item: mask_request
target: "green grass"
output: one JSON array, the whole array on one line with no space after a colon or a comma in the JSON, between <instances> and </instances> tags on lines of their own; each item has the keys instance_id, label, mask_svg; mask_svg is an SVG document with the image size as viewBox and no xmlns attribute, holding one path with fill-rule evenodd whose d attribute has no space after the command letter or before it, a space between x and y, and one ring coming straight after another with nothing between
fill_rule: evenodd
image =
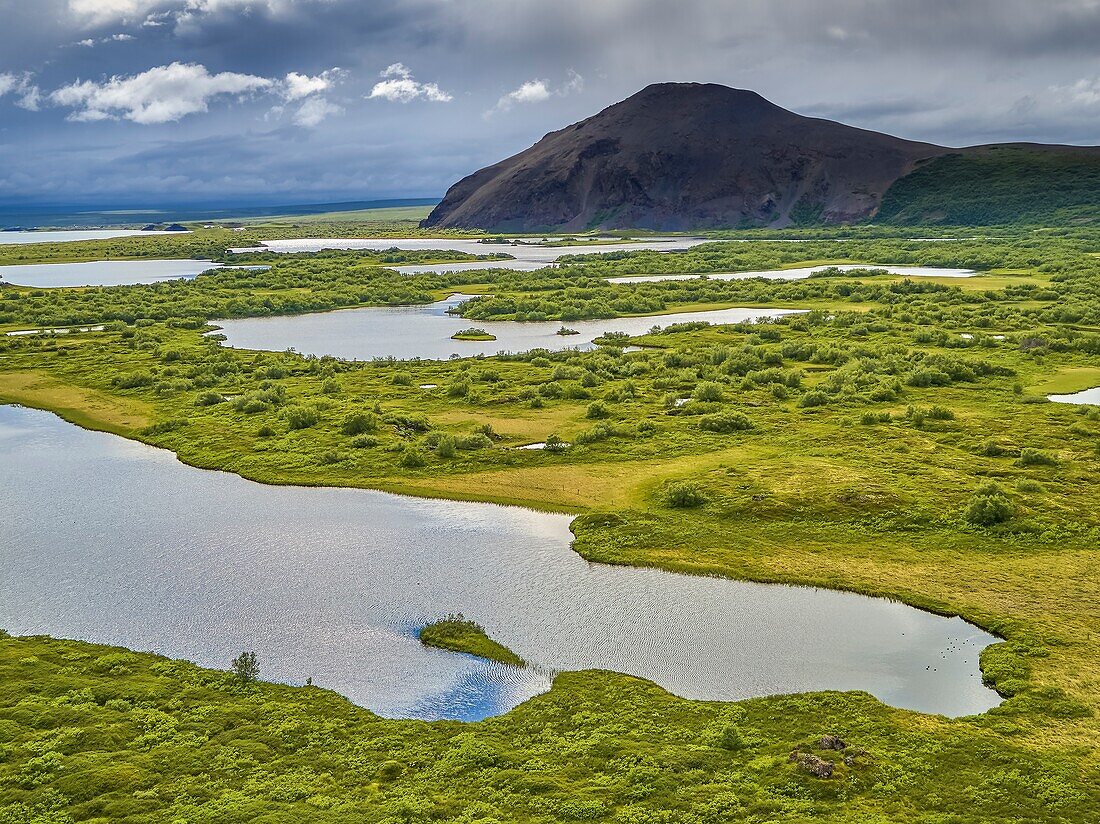
<instances>
[{"instance_id":1,"label":"green grass","mask_svg":"<svg viewBox=\"0 0 1100 824\"><path fill-rule=\"evenodd\" d=\"M514 503L574 514L575 550L590 561L852 590L966 618L1005 638L982 654L982 674L1007 698L1000 707L974 718L948 719L890 709L861 693L782 696L728 704L684 701L640 680L602 672L563 673L550 691L503 716L474 724L383 720L325 690L260 684L244 688L227 675L141 654L52 639L0 639L0 821L416 821L803 822L1085 822L1100 812L1100 580L1095 573L1100 533L1100 410L1045 402L1043 395L1099 383L1100 238L1018 233L1002 241L918 245L884 238L850 243L866 259L980 266L998 285L980 290L969 282L911 289L892 278L716 284L703 293L640 290L643 298L826 302L831 309L773 324L699 328L690 325L642 337L643 351L609 349L437 362L369 363L222 349L189 322L235 299L247 314L258 291L335 303L386 292L392 282L371 257L305 256L253 281L217 280L197 295L179 287L0 294L0 307L25 322L65 314L135 311L135 322L63 337L0 338L0 400L54 410L70 421L170 448L185 462L271 483L367 487L439 497ZM572 310L621 297L579 267L547 274L509 273L485 282L497 295ZM710 269L792 254L776 244L730 244L662 258L643 254L585 265L597 274L679 267ZM865 751L828 781L809 777L787 758L828 732ZM1015 513L1006 524L980 529L964 519L970 495L993 480L1006 492ZM697 486L706 502L688 510L668 506L663 491L677 481ZM700 426L709 415L745 414L753 428L721 434ZM573 444L561 454L510 448L552 435ZM316 424L292 430L286 409L315 409ZM369 446L344 430L360 414L370 430ZM1054 464L1020 463L1025 448L1054 456ZM449 438L467 446L443 455L438 444ZM589 419L587 408L598 400L608 417ZM401 464L409 449L420 454L422 467ZM951 418L915 414L933 407L949 409ZM207 393L239 400L196 405ZM446 284L424 281L424 301ZM490 640L468 632L472 648Z\"/></svg>"},{"instance_id":2,"label":"green grass","mask_svg":"<svg viewBox=\"0 0 1100 824\"><path fill-rule=\"evenodd\" d=\"M522 668L525 664L522 658L501 644L491 639L480 625L459 615L451 615L443 619L430 623L419 631L419 639L425 645L451 651L470 654L489 660Z\"/></svg>"}]
</instances>

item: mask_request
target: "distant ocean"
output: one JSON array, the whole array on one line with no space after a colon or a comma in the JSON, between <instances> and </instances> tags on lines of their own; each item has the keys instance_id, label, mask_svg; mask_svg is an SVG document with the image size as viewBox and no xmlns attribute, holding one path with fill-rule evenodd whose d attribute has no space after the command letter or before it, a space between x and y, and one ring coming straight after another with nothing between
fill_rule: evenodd
<instances>
[{"instance_id":1,"label":"distant ocean","mask_svg":"<svg viewBox=\"0 0 1100 824\"><path fill-rule=\"evenodd\" d=\"M79 206L71 204L59 204L48 206L0 206L0 229L23 228L85 228L142 226L147 224L280 216L285 215L305 215L379 208L434 205L440 198L405 198L347 202L256 206L236 206L224 204L157 208L120 208Z\"/></svg>"}]
</instances>

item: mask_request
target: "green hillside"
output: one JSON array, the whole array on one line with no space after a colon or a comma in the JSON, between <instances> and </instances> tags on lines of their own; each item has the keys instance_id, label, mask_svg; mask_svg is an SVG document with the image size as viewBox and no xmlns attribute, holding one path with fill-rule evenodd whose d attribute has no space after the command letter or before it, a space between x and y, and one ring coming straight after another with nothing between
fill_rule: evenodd
<instances>
[{"instance_id":1,"label":"green hillside","mask_svg":"<svg viewBox=\"0 0 1100 824\"><path fill-rule=\"evenodd\" d=\"M929 161L907 176L896 181L885 194L875 222L898 225L925 225L929 224L974 225L1040 224L1100 221L1100 151L1042 149L1019 146L1004 146L946 155Z\"/></svg>"}]
</instances>

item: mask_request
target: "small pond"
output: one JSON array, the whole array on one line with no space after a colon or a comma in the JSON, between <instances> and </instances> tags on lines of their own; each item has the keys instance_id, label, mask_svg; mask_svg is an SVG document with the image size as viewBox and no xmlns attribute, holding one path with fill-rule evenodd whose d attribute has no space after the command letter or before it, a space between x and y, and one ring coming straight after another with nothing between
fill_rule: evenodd
<instances>
[{"instance_id":1,"label":"small pond","mask_svg":"<svg viewBox=\"0 0 1100 824\"><path fill-rule=\"evenodd\" d=\"M1048 400L1059 403L1086 405L1096 405L1100 406L1100 387L1094 387L1082 390L1075 393L1065 394L1053 394L1048 396Z\"/></svg>"},{"instance_id":2,"label":"small pond","mask_svg":"<svg viewBox=\"0 0 1100 824\"><path fill-rule=\"evenodd\" d=\"M429 238L292 239L264 241L260 250L281 253L315 252L328 249L349 250L444 250L476 255L506 254L513 256L510 260L431 264L401 265L390 267L403 274L438 273L490 269L503 269L530 271L552 265L562 256L569 255L652 250L666 252L681 250L712 241L702 238L666 237L636 241L553 246L544 244L533 238L518 239L514 242L492 243L469 239ZM229 250L238 253L256 251L254 247Z\"/></svg>"},{"instance_id":3,"label":"small pond","mask_svg":"<svg viewBox=\"0 0 1100 824\"><path fill-rule=\"evenodd\" d=\"M14 265L0 266L0 281L18 285L44 288L146 284L169 280L192 278L205 271L220 268L220 264L202 260L126 260Z\"/></svg>"},{"instance_id":4,"label":"small pond","mask_svg":"<svg viewBox=\"0 0 1100 824\"><path fill-rule=\"evenodd\" d=\"M176 231L147 231L127 229L98 229L96 230L46 230L24 231L0 231L0 245L69 242L110 239L137 236L180 235L189 233Z\"/></svg>"},{"instance_id":5,"label":"small pond","mask_svg":"<svg viewBox=\"0 0 1100 824\"><path fill-rule=\"evenodd\" d=\"M957 618L939 617L893 601L821 589L758 584L588 563L570 549L569 518L512 507L419 499L353 489L262 486L230 474L185 467L170 453L103 433L85 431L40 411L2 405L0 416L0 511L5 529L0 555L0 625L15 635L42 634L123 645L222 668L242 649L256 650L264 679L300 684L308 678L388 717L476 719L499 713L548 688L554 671L604 668L645 677L686 698L727 700L821 689L867 690L891 705L950 715L981 713L1000 701L981 681L977 656L996 638ZM535 667L521 670L422 646L415 637L419 627L452 611L472 617Z\"/></svg>"},{"instance_id":6,"label":"small pond","mask_svg":"<svg viewBox=\"0 0 1100 824\"><path fill-rule=\"evenodd\" d=\"M975 276L978 272L968 269L944 268L892 265L846 265L805 267L730 273L709 273L705 275L706 279L725 281L758 278L777 280L799 280L808 278L813 274L830 268L834 268L844 272L869 269L884 270L892 274L913 277L934 277L963 278ZM653 282L689 280L704 277L697 274L666 274L662 275L616 277L607 279L609 283L626 284Z\"/></svg>"},{"instance_id":7,"label":"small pond","mask_svg":"<svg viewBox=\"0 0 1100 824\"><path fill-rule=\"evenodd\" d=\"M388 357L445 360L454 355L462 357L524 351L539 348L554 350L591 347L593 340L608 332L619 331L639 336L654 326L686 322L733 323L792 314L797 310L756 309L732 309L570 322L566 325L579 334L558 335L563 325L561 321L533 322L469 320L446 312L471 296L455 294L446 300L420 306L370 307L291 316L234 319L214 321L230 347L284 352L289 347L304 355L330 355L346 359L363 360ZM494 341L458 341L450 339L455 333L474 326L496 336Z\"/></svg>"}]
</instances>

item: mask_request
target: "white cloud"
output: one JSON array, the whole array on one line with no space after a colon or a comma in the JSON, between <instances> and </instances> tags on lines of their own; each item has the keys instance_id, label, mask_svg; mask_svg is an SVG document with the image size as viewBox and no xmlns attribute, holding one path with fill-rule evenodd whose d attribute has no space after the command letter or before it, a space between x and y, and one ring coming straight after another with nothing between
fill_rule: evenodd
<instances>
[{"instance_id":1,"label":"white cloud","mask_svg":"<svg viewBox=\"0 0 1100 824\"><path fill-rule=\"evenodd\" d=\"M501 97L497 104L497 108L504 110L518 104L526 104L547 101L552 95L546 80L537 79L524 82L516 89Z\"/></svg>"},{"instance_id":2,"label":"white cloud","mask_svg":"<svg viewBox=\"0 0 1100 824\"><path fill-rule=\"evenodd\" d=\"M38 111L41 99L41 93L39 87L31 81L33 76L29 73L18 74L10 73L0 73L0 98L4 97L9 94L16 96L16 105L30 111Z\"/></svg>"},{"instance_id":3,"label":"white cloud","mask_svg":"<svg viewBox=\"0 0 1100 824\"><path fill-rule=\"evenodd\" d=\"M88 26L98 26L143 18L159 6L167 5L163 0L69 0L68 4L70 12Z\"/></svg>"},{"instance_id":4,"label":"white cloud","mask_svg":"<svg viewBox=\"0 0 1100 824\"><path fill-rule=\"evenodd\" d=\"M368 99L384 99L396 102L407 103L420 98L435 102L448 102L452 100L452 95L444 91L435 83L421 83L415 80L410 70L400 62L390 65L380 73L381 80L375 84L368 95Z\"/></svg>"},{"instance_id":5,"label":"white cloud","mask_svg":"<svg viewBox=\"0 0 1100 824\"><path fill-rule=\"evenodd\" d=\"M325 71L318 75L311 76L293 72L288 73L283 82L283 96L289 101L299 100L314 94L327 91L346 74L340 68L336 67Z\"/></svg>"},{"instance_id":6,"label":"white cloud","mask_svg":"<svg viewBox=\"0 0 1100 824\"><path fill-rule=\"evenodd\" d=\"M487 115L500 111L507 111L518 105L544 102L555 96L561 97L583 91L584 83L583 77L574 71L570 70L566 81L556 89L551 88L549 81L542 79L535 79L524 82L517 88L509 92L501 97Z\"/></svg>"},{"instance_id":7,"label":"white cloud","mask_svg":"<svg viewBox=\"0 0 1100 824\"><path fill-rule=\"evenodd\" d=\"M120 33L98 39L88 38L76 42L72 45L83 47L93 47L100 44L104 44L112 42L128 42L137 39L132 35L123 33Z\"/></svg>"},{"instance_id":8,"label":"white cloud","mask_svg":"<svg viewBox=\"0 0 1100 824\"><path fill-rule=\"evenodd\" d=\"M293 117L294 124L307 128L314 128L327 118L331 116L342 114L344 110L339 105L332 103L323 97L314 96L306 100L299 108Z\"/></svg>"},{"instance_id":9,"label":"white cloud","mask_svg":"<svg viewBox=\"0 0 1100 824\"><path fill-rule=\"evenodd\" d=\"M1082 78L1072 85L1052 86L1051 91L1059 98L1069 103L1088 106L1100 105L1100 77L1089 79Z\"/></svg>"},{"instance_id":10,"label":"white cloud","mask_svg":"<svg viewBox=\"0 0 1100 824\"><path fill-rule=\"evenodd\" d=\"M203 65L173 63L153 68L131 77L115 76L101 83L80 81L58 89L49 96L53 103L74 109L68 119L79 121L95 121L123 118L145 125L172 122L191 114L207 111L210 100L227 95L241 95L270 89L275 81L253 75L225 72L211 75Z\"/></svg>"},{"instance_id":11,"label":"white cloud","mask_svg":"<svg viewBox=\"0 0 1100 824\"><path fill-rule=\"evenodd\" d=\"M81 24L89 28L101 27L110 24L141 22L143 26L152 27L164 25L170 21L183 26L194 23L204 17L237 11L245 14L258 10L274 15L284 15L292 11L296 4L331 2L333 0L68 0L69 12Z\"/></svg>"}]
</instances>

